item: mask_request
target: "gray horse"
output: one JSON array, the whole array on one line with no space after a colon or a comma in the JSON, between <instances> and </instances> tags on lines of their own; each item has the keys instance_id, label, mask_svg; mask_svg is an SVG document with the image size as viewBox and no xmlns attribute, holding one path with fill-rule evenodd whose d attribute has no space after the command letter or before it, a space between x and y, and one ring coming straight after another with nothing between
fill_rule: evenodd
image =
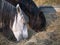
<instances>
[{"instance_id":1,"label":"gray horse","mask_svg":"<svg viewBox=\"0 0 60 45\"><path fill-rule=\"evenodd\" d=\"M3 32L6 37L9 37L7 38L12 40L13 39L19 41L24 38L24 39L27 38L28 38L28 33L27 22L25 17L27 17L23 11L21 9L18 3L16 7L15 7L11 4L4 0L0 0L0 28Z\"/></svg>"}]
</instances>

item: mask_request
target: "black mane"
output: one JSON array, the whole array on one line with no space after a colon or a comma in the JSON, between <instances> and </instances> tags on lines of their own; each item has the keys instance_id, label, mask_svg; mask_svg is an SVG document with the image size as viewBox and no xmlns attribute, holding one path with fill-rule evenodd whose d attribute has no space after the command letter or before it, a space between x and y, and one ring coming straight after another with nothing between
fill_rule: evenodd
<instances>
[{"instance_id":1,"label":"black mane","mask_svg":"<svg viewBox=\"0 0 60 45\"><path fill-rule=\"evenodd\" d=\"M8 37L8 39L16 40L11 29L14 21L14 19L17 13L16 12L16 7L11 4L8 2L4 0L0 0L0 25L1 23L0 27L1 25L0 29L2 29L0 31L3 31L4 35L4 36Z\"/></svg>"}]
</instances>

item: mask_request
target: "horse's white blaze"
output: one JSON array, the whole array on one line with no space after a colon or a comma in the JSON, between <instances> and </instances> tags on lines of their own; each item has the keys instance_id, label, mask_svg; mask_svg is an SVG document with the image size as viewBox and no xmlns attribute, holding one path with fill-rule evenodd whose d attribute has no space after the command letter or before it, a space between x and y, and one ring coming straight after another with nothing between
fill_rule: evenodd
<instances>
[{"instance_id":1,"label":"horse's white blaze","mask_svg":"<svg viewBox=\"0 0 60 45\"><path fill-rule=\"evenodd\" d=\"M19 21L18 19L16 23L16 16L13 24L12 32L13 30L14 35L18 42L21 38L22 40L22 31L21 26L18 21ZM18 17L17 16L17 18L18 18Z\"/></svg>"},{"instance_id":2,"label":"horse's white blaze","mask_svg":"<svg viewBox=\"0 0 60 45\"><path fill-rule=\"evenodd\" d=\"M27 26L23 15L22 12L21 8L20 10L20 14L18 11L17 20L15 16L15 18L12 29L14 35L17 40L18 41L22 39L23 38L27 38L28 36ZM20 6L17 6L17 10L18 8Z\"/></svg>"}]
</instances>

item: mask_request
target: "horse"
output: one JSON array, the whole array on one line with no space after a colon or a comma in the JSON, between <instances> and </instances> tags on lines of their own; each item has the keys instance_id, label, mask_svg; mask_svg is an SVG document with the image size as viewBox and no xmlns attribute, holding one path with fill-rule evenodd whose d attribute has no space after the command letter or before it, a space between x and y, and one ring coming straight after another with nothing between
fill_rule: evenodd
<instances>
[{"instance_id":1,"label":"horse","mask_svg":"<svg viewBox=\"0 0 60 45\"><path fill-rule=\"evenodd\" d=\"M20 41L20 40L28 38L28 31L27 22L25 17L28 17L26 15L21 9L18 3L16 7L11 4L8 2L4 0L0 0L0 28L2 31L2 32L4 35L5 36L9 39L15 41Z\"/></svg>"},{"instance_id":2,"label":"horse","mask_svg":"<svg viewBox=\"0 0 60 45\"><path fill-rule=\"evenodd\" d=\"M26 14L29 18L29 24L28 22L29 25L33 30L37 32L44 31L46 27L46 20L44 15L42 11L39 10L35 3L31 0L5 0L7 1L14 5L15 7L17 3L19 3L21 8Z\"/></svg>"}]
</instances>

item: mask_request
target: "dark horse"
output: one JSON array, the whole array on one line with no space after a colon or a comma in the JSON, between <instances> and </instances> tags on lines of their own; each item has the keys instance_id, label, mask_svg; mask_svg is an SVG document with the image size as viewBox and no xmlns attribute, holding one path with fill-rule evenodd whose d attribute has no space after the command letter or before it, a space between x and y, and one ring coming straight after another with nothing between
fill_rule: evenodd
<instances>
[{"instance_id":1,"label":"dark horse","mask_svg":"<svg viewBox=\"0 0 60 45\"><path fill-rule=\"evenodd\" d=\"M45 29L46 24L46 20L44 15L42 11L39 10L35 3L31 0L5 0L7 1L14 5L15 7L17 3L19 3L22 10L26 13L29 18L29 24L31 28L38 32L40 31L44 31L42 30Z\"/></svg>"},{"instance_id":2,"label":"dark horse","mask_svg":"<svg viewBox=\"0 0 60 45\"><path fill-rule=\"evenodd\" d=\"M3 32L6 37L8 37L8 40L10 37L12 41L13 39L18 41L24 38L24 39L27 38L28 38L28 31L26 30L28 30L27 26L27 22L25 18L26 15L25 14L21 9L18 3L16 7L11 4L8 2L4 0L0 0L0 28Z\"/></svg>"}]
</instances>

